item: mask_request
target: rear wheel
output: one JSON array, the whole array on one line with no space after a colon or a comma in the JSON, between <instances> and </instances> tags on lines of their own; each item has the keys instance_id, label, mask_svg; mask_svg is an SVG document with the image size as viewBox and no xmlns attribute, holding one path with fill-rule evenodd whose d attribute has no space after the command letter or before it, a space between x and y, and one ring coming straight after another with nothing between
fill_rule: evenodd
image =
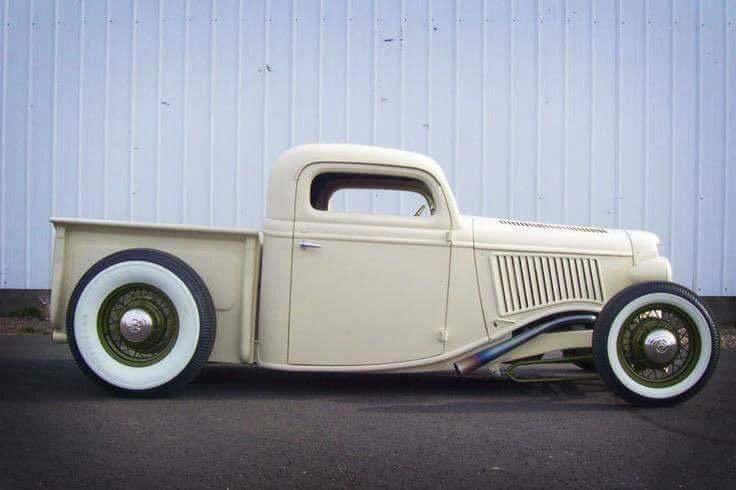
<instances>
[{"instance_id":1,"label":"rear wheel","mask_svg":"<svg viewBox=\"0 0 736 490\"><path fill-rule=\"evenodd\" d=\"M99 261L86 272L73 291L67 313L67 332L72 353L84 372L103 386L122 392L144 394L159 393L185 384L197 374L209 357L216 333L215 312L212 300L203 281L191 267L172 255L155 250L133 249L113 254Z\"/></svg>"},{"instance_id":2,"label":"rear wheel","mask_svg":"<svg viewBox=\"0 0 736 490\"><path fill-rule=\"evenodd\" d=\"M672 405L690 398L706 384L715 368L719 355L719 335L710 313L697 295L683 286L666 282L652 282L634 285L621 291L606 304L598 318L593 334L593 349L595 365L602 378L612 389L629 402L639 405Z\"/></svg>"}]
</instances>

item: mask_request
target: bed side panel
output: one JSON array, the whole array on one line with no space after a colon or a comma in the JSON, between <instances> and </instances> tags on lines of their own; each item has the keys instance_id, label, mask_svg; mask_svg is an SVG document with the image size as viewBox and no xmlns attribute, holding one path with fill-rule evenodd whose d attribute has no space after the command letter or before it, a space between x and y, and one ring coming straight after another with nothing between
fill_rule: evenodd
<instances>
[{"instance_id":1,"label":"bed side panel","mask_svg":"<svg viewBox=\"0 0 736 490\"><path fill-rule=\"evenodd\" d=\"M57 236L55 252L52 300L57 305L53 313L54 327L63 333L65 327L66 309L73 289L83 274L98 260L117 251L134 248L149 248L171 253L191 266L204 280L212 296L217 315L217 335L210 361L236 363L253 361L253 338L255 329L260 247L260 238L256 232L244 232L240 233L203 230L141 228L92 224L56 224ZM57 255L62 257L63 266L55 267L59 262ZM58 238L58 231L62 229L62 237Z\"/></svg>"}]
</instances>

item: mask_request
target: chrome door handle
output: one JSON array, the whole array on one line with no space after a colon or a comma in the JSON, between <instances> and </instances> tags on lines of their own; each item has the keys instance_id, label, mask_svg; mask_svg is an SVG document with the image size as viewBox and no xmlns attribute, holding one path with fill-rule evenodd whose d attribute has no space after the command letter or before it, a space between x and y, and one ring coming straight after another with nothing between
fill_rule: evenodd
<instances>
[{"instance_id":1,"label":"chrome door handle","mask_svg":"<svg viewBox=\"0 0 736 490\"><path fill-rule=\"evenodd\" d=\"M317 243L306 241L301 241L300 240L299 245L302 249L315 248L322 248L322 245L321 245Z\"/></svg>"}]
</instances>

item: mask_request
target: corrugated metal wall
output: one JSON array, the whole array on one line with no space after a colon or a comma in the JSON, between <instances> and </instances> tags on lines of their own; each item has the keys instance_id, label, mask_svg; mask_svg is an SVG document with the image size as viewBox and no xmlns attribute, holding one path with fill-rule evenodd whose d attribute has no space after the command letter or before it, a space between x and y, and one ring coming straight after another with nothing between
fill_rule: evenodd
<instances>
[{"instance_id":1,"label":"corrugated metal wall","mask_svg":"<svg viewBox=\"0 0 736 490\"><path fill-rule=\"evenodd\" d=\"M0 285L6 288L44 288L49 286L50 215L259 227L269 166L283 149L304 142L355 142L407 148L432 155L445 168L463 213L652 230L662 236L664 253L673 260L676 279L707 295L736 295L736 156L736 0L692 1L351 1L191 1L1 0L0 127Z\"/></svg>"}]
</instances>

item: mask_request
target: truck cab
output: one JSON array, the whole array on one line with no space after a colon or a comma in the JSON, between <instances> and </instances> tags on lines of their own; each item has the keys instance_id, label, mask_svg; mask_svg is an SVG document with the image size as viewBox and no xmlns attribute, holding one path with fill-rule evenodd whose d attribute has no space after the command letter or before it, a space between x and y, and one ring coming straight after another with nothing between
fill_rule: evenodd
<instances>
[{"instance_id":1,"label":"truck cab","mask_svg":"<svg viewBox=\"0 0 736 490\"><path fill-rule=\"evenodd\" d=\"M264 277L261 300L261 330L263 335L259 342L259 357L266 364L312 366L374 366L410 362L439 356L445 352L447 341L447 318L452 256L452 231L461 229L457 207L441 170L433 161L420 155L399 151L337 145L299 147L286 153L273 171L268 196L269 203L264 229ZM423 212L380 212L370 201L360 212L338 209L335 202L340 194L354 190L388 192L413 203ZM471 337L476 341L488 336L477 304ZM290 289L272 278L290 276ZM466 279L473 279L472 261L467 263Z\"/></svg>"}]
</instances>

